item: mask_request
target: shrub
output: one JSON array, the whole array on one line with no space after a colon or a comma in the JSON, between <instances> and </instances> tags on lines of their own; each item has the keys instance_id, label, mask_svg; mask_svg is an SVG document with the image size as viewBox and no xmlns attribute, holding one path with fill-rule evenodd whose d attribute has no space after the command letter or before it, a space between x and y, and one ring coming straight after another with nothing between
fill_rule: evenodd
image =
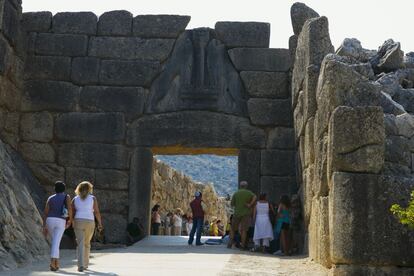
<instances>
[{"instance_id":1,"label":"shrub","mask_svg":"<svg viewBox=\"0 0 414 276\"><path fill-rule=\"evenodd\" d=\"M412 191L411 194L411 198L406 208L404 208L397 204L393 204L390 209L393 214L398 218L401 224L406 225L410 228L414 230L414 191Z\"/></svg>"}]
</instances>

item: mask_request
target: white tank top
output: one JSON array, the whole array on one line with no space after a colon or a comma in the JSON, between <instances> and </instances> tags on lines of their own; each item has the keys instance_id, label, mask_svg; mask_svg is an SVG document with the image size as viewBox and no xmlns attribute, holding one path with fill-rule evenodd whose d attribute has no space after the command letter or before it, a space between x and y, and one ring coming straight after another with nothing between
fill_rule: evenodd
<instances>
[{"instance_id":1,"label":"white tank top","mask_svg":"<svg viewBox=\"0 0 414 276\"><path fill-rule=\"evenodd\" d=\"M83 219L90 220L94 221L94 213L93 208L94 200L94 196L90 195L89 195L83 200L78 196L77 195L74 199L74 204L76 213L75 214L75 219Z\"/></svg>"}]
</instances>

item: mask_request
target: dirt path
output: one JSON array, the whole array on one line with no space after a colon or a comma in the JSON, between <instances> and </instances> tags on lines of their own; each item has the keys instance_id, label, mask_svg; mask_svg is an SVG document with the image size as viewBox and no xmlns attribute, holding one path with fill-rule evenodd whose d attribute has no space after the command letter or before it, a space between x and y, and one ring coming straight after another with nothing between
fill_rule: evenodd
<instances>
[{"instance_id":1,"label":"dirt path","mask_svg":"<svg viewBox=\"0 0 414 276\"><path fill-rule=\"evenodd\" d=\"M311 262L304 256L286 257L278 257L228 249L224 246L203 246L199 247L186 245L186 237L150 237L130 247L104 250L93 252L89 269L83 273L77 272L75 250L61 250L61 268L59 272L48 272L48 260L45 258L17 270L0 273L0 275L20 276L29 275L41 276L52 275L82 275L107 276L166 275L170 276L175 275L181 276L186 275L196 276L207 275L311 275L319 276L327 275L326 271L320 266Z\"/></svg>"}]
</instances>

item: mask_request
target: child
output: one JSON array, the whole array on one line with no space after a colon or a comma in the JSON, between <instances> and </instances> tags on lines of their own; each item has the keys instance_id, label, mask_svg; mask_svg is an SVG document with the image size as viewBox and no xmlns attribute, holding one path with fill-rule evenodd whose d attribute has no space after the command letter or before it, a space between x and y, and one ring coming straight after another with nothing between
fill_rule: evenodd
<instances>
[{"instance_id":1,"label":"child","mask_svg":"<svg viewBox=\"0 0 414 276\"><path fill-rule=\"evenodd\" d=\"M280 237L282 249L282 251L278 251L273 254L278 255L290 255L290 240L289 236L290 222L290 199L288 195L282 195L280 201L277 213L277 220L276 227L275 231L278 236L280 232Z\"/></svg>"}]
</instances>

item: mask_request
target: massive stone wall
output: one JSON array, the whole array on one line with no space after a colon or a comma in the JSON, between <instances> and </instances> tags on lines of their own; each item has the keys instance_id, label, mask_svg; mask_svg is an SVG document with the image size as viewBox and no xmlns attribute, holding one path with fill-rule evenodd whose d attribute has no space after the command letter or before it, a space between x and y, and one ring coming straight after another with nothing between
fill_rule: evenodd
<instances>
[{"instance_id":1,"label":"massive stone wall","mask_svg":"<svg viewBox=\"0 0 414 276\"><path fill-rule=\"evenodd\" d=\"M24 60L25 52L24 47L23 33L20 28L20 21L22 16L21 3L17 1L8 0L0 2L0 136L2 140L10 144L13 147L17 149L19 132L20 102L23 86L23 78Z\"/></svg>"},{"instance_id":2,"label":"massive stone wall","mask_svg":"<svg viewBox=\"0 0 414 276\"><path fill-rule=\"evenodd\" d=\"M410 192L414 187L414 169L412 165L412 137L414 133L413 115L410 107L412 103L412 66L408 56L404 59L399 43L388 40L376 51L364 50L356 39L346 39L335 55L329 36L327 19L302 4L295 4L292 8L292 23L296 32L292 40L291 52L296 52L292 80L292 93L296 141L299 156L298 169L304 208L304 221L306 226L310 257L332 269L333 275L408 275L413 272L414 242L414 235L394 218L389 210L391 204L407 202Z\"/></svg>"},{"instance_id":3,"label":"massive stone wall","mask_svg":"<svg viewBox=\"0 0 414 276\"><path fill-rule=\"evenodd\" d=\"M275 203L281 194L296 191L294 134L291 107L289 74L292 64L289 49L269 49L270 26L266 23L254 22L217 22L215 29L205 28L184 30L191 17L171 15L133 15L126 11L111 11L98 17L90 12L52 14L48 12L24 13L21 21L27 42L24 72L24 87L22 96L17 147L40 182L49 190L56 179L65 179L71 190L80 180L88 180L95 184L95 193L99 198L109 241L118 242L127 220L138 215L144 222L148 222L153 154L160 152L192 154L199 152L239 153L239 179L249 181L251 189L256 192L265 191Z\"/></svg>"},{"instance_id":4,"label":"massive stone wall","mask_svg":"<svg viewBox=\"0 0 414 276\"><path fill-rule=\"evenodd\" d=\"M176 208L180 208L185 213L183 214L191 215L190 202L194 199L194 195L196 191L202 192L204 203L205 201L207 207L205 220L210 221L214 217L221 220L225 226L229 213L229 202L223 197L219 197L212 184L204 183L198 183L194 181L186 175L172 168L168 165L158 160L154 159L153 168L152 188L151 193L151 206L158 204L160 205L162 217L164 216L169 212L174 212Z\"/></svg>"}]
</instances>

